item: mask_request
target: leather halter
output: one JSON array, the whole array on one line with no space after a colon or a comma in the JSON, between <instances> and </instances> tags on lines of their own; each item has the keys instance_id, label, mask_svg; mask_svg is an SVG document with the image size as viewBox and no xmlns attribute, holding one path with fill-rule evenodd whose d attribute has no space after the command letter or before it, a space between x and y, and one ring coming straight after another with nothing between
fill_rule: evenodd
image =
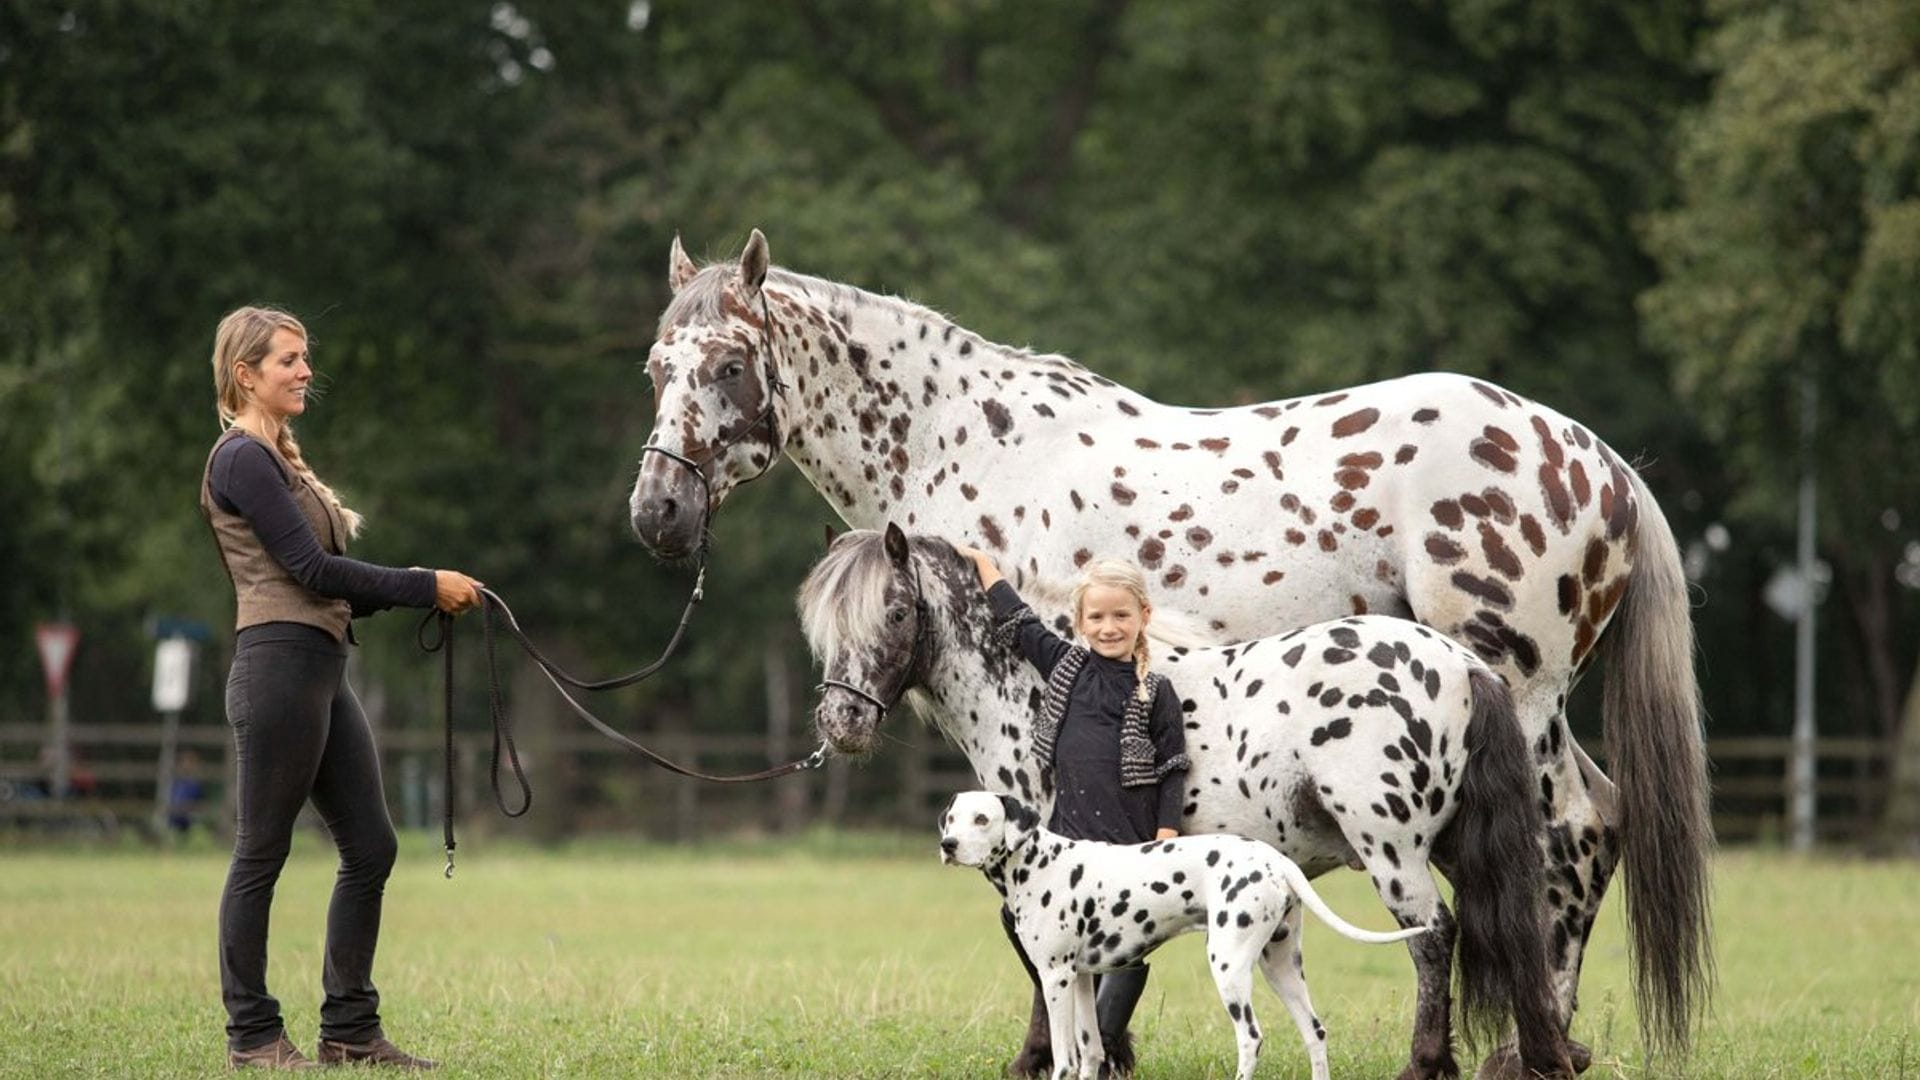
<instances>
[{"instance_id":1,"label":"leather halter","mask_svg":"<svg viewBox=\"0 0 1920 1080\"><path fill-rule=\"evenodd\" d=\"M700 543L703 549L707 542L706 523L713 513L713 486L706 470L723 454L764 424L767 428L770 444L766 462L758 472L740 483L749 483L766 474L777 462L785 446L779 430L776 408L788 389L787 383L780 379L774 357L771 313L763 280L760 296L763 312L761 361L763 377L768 393L767 405L756 418L737 433L723 441L708 454L705 462L697 462L687 455L650 443L642 448L642 459L649 453L657 453L685 467L701 482L705 496L702 515Z\"/></svg>"},{"instance_id":2,"label":"leather halter","mask_svg":"<svg viewBox=\"0 0 1920 1080\"><path fill-rule=\"evenodd\" d=\"M883 720L914 682L915 674L931 654L932 618L921 583L918 565L913 562L909 549L909 565L912 574L916 625L912 646L899 685L888 700L883 701L878 695L864 688L842 680L826 677L815 688L816 692L822 692L829 688L842 689L864 700L877 710L879 720Z\"/></svg>"}]
</instances>

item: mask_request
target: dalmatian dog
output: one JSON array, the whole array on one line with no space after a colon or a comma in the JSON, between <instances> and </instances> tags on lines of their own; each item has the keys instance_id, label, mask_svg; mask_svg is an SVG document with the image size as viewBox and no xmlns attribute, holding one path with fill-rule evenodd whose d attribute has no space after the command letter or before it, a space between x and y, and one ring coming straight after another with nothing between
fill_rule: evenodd
<instances>
[{"instance_id":1,"label":"dalmatian dog","mask_svg":"<svg viewBox=\"0 0 1920 1080\"><path fill-rule=\"evenodd\" d=\"M1329 926L1350 939L1381 945L1425 933L1425 926L1377 933L1349 925L1324 903L1295 863L1264 842L1229 835L1196 835L1132 846L1072 840L1046 829L1033 809L1011 797L973 790L955 796L941 813L942 862L979 868L1005 899L1022 944L1039 971L1048 1010L1055 1080L1074 1075L1089 1080L1099 1075L1104 1055L1095 1017L1094 975L1129 966L1181 932L1204 931L1208 938L1208 964L1238 1040L1238 1080L1251 1080L1263 1038L1250 1003L1255 963L1287 1007L1306 1045L1314 1080L1328 1080L1326 1030L1313 1011L1301 967L1299 899Z\"/></svg>"}]
</instances>

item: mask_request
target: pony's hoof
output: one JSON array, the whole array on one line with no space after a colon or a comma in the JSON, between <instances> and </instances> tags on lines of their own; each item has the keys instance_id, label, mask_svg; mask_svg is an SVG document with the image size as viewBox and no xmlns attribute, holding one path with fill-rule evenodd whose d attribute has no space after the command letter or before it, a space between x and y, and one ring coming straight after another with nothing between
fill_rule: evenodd
<instances>
[{"instance_id":1,"label":"pony's hoof","mask_svg":"<svg viewBox=\"0 0 1920 1080\"><path fill-rule=\"evenodd\" d=\"M1475 1080L1531 1080L1540 1075L1523 1067L1516 1045L1509 1043L1501 1046L1488 1056L1475 1073ZM1584 1045L1569 1039L1563 1042L1573 1071L1572 1075L1583 1073L1590 1067L1592 1057L1590 1049Z\"/></svg>"},{"instance_id":2,"label":"pony's hoof","mask_svg":"<svg viewBox=\"0 0 1920 1080\"><path fill-rule=\"evenodd\" d=\"M1045 1078L1050 1076L1052 1072L1051 1048L1038 1049L1033 1047L1024 1047L1021 1051L1006 1068L1005 1075L1016 1080L1025 1080L1025 1078Z\"/></svg>"}]
</instances>

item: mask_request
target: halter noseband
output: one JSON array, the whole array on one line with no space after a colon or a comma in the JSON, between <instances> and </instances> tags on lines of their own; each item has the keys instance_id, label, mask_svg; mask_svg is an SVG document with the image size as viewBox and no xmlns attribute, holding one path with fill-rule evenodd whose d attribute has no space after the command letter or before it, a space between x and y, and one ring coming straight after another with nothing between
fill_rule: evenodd
<instances>
[{"instance_id":1,"label":"halter noseband","mask_svg":"<svg viewBox=\"0 0 1920 1080\"><path fill-rule=\"evenodd\" d=\"M916 627L910 654L899 685L889 700L883 701L875 694L862 687L826 676L815 688L816 692L822 692L829 688L839 688L855 695L873 706L883 720L913 683L915 674L930 653L931 626L930 607L927 602L921 584L918 566L912 562L910 553L909 558L913 581Z\"/></svg>"},{"instance_id":2,"label":"halter noseband","mask_svg":"<svg viewBox=\"0 0 1920 1080\"><path fill-rule=\"evenodd\" d=\"M720 443L707 457L706 462L697 462L685 455L650 443L643 447L642 458L649 453L657 453L687 468L702 484L706 498L703 513L711 515L713 507L713 486L706 474L707 467L761 425L766 424L771 443L766 463L757 473L740 484L750 483L766 474L777 461L783 448L775 409L789 387L780 379L774 360L771 314L763 281L760 295L763 310L762 341L762 357L763 377L768 389L768 403L759 415L738 433Z\"/></svg>"}]
</instances>

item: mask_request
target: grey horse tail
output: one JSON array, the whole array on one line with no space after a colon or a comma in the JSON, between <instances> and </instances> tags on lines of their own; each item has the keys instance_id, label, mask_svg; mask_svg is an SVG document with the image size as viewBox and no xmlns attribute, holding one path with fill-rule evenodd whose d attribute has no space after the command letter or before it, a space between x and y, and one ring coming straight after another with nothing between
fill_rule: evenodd
<instances>
[{"instance_id":1,"label":"grey horse tail","mask_svg":"<svg viewBox=\"0 0 1920 1080\"><path fill-rule=\"evenodd\" d=\"M1603 712L1610 773L1618 788L1620 819L1617 827L1626 887L1626 910L1631 932L1631 965L1643 1039L1651 1053L1686 1052L1693 1024L1703 1012L1715 978L1710 933L1710 856L1713 846L1706 759L1686 580L1679 550L1665 517L1640 477L1629 468L1637 509L1636 557L1623 598L1601 644L1604 656Z\"/></svg>"},{"instance_id":2,"label":"grey horse tail","mask_svg":"<svg viewBox=\"0 0 1920 1080\"><path fill-rule=\"evenodd\" d=\"M1551 978L1540 898L1545 891L1543 857L1546 824L1536 787L1535 771L1508 688L1500 677L1477 665L1470 672L1471 714L1466 733L1467 759L1455 814L1441 838L1448 863L1445 868L1454 885L1457 922L1457 987L1462 1031L1472 1043L1487 1045L1503 1031L1507 1016L1513 1016L1523 1060L1530 1066L1546 1068L1564 1057L1560 1020Z\"/></svg>"}]
</instances>

